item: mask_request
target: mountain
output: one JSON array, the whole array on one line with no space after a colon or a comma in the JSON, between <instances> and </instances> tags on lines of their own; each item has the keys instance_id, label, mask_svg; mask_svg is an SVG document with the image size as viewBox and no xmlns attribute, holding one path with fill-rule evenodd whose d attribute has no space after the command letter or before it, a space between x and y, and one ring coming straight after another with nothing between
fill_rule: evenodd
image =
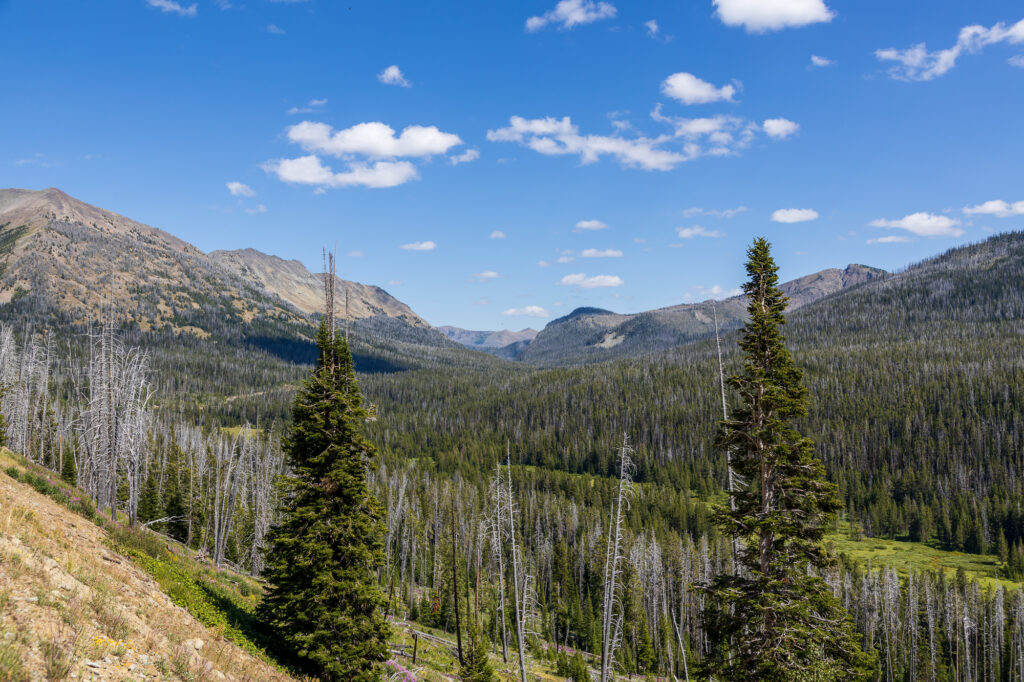
<instances>
[{"instance_id":1,"label":"mountain","mask_svg":"<svg viewBox=\"0 0 1024 682\"><path fill-rule=\"evenodd\" d=\"M508 330L494 331L479 331L467 330L451 326L442 326L435 329L450 339L470 348L487 351L504 347L513 344L531 341L539 332L531 328L527 328L517 332Z\"/></svg>"},{"instance_id":2,"label":"mountain","mask_svg":"<svg viewBox=\"0 0 1024 682\"><path fill-rule=\"evenodd\" d=\"M288 302L305 313L320 313L323 308L323 273L311 273L302 263L296 260L287 260L252 249L247 248L233 251L215 251L208 253L209 257L230 271ZM336 286L339 307L346 305L351 319L363 319L381 315L399 319L415 327L430 327L427 323L404 304L379 287L338 279Z\"/></svg>"},{"instance_id":3,"label":"mountain","mask_svg":"<svg viewBox=\"0 0 1024 682\"><path fill-rule=\"evenodd\" d=\"M621 314L598 308L580 308L547 324L529 344L515 355L515 359L538 367L549 367L601 361L662 350L714 334L716 314L720 330L725 331L742 326L745 313L745 299L740 295L725 300L678 305L632 314ZM867 266L851 264L844 269L828 269L784 283L781 287L790 298L790 311L828 296L886 275L885 271Z\"/></svg>"}]
</instances>

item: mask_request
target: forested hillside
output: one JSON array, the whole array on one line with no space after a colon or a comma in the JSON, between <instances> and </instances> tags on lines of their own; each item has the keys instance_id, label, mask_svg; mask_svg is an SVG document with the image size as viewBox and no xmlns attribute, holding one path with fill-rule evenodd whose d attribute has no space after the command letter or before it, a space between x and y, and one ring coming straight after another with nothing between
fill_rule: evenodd
<instances>
[{"instance_id":1,"label":"forested hillside","mask_svg":"<svg viewBox=\"0 0 1024 682\"><path fill-rule=\"evenodd\" d=\"M713 309L700 338L673 349L589 365L539 370L466 349L436 332L382 314L348 324L362 389L371 405L364 428L381 455L371 483L384 505L386 562L378 577L391 611L451 632L471 606L491 644L514 648L513 628L523 623L532 658L559 657L542 642L600 654L604 555L622 470L620 445L628 436L636 490L622 522L622 643L615 660L619 671L685 675L708 652L699 594L691 589L732 564L727 543L711 523L712 507L724 501L725 461L712 442L722 410L713 314L729 309L724 303ZM785 331L796 362L804 368L812 406L800 429L813 437L846 512L837 532L847 544L862 535L926 542L934 549L994 555L992 568L958 574L939 563L924 571L869 570L859 552L823 576L854 616L867 647L881 653L883 674L892 679L1008 679L1022 671L1014 655L1024 649L1024 600L1004 589L1024 575L1024 490L1018 474L1024 449L1024 353L1024 234L1010 233L830 293L791 312ZM171 307L167 282L149 281L154 316L166 308L191 324L143 324L137 319L112 320L99 293L94 308L65 307L58 287L34 283L1 308L0 377L7 388L2 404L10 447L78 484L101 505L167 533L222 564L259 574L276 503L273 477L284 468L280 444L296 387L313 359L312 320L279 298L222 268L208 274L202 268L180 271L211 288L181 293L181 310ZM51 221L34 233L90 245L83 256L135 238ZM519 563L519 618L502 607L510 561ZM726 375L740 369L735 330L721 336ZM18 256L41 238L16 230L9 255ZM27 267L13 257L7 276L29 284ZM202 294L222 286L244 293L244 306L227 295ZM60 250L31 256L59 267ZM455 607L452 586L474 596ZM173 261L192 268L188 254ZM120 430L107 430L114 414Z\"/></svg>"}]
</instances>

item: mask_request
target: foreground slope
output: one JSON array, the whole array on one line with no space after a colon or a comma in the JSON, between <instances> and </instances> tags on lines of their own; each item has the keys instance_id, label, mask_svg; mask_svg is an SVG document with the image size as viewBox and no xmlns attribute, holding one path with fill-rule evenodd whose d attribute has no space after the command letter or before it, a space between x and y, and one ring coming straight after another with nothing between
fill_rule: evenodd
<instances>
[{"instance_id":1,"label":"foreground slope","mask_svg":"<svg viewBox=\"0 0 1024 682\"><path fill-rule=\"evenodd\" d=\"M146 678L192 680L288 680L292 678L260 658L241 649L218 632L206 627L173 601L150 576L126 556L112 549L106 531L6 473L0 473L0 615L5 636L0 644L0 679L13 680L75 678L113 680ZM0 457L1 466L23 476L21 463L5 451Z\"/></svg>"}]
</instances>

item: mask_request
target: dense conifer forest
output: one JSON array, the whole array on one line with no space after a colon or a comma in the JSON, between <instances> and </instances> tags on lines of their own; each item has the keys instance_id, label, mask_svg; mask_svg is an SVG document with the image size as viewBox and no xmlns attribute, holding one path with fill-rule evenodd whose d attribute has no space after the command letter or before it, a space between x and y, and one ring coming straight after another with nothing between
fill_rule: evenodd
<instances>
[{"instance_id":1,"label":"dense conifer forest","mask_svg":"<svg viewBox=\"0 0 1024 682\"><path fill-rule=\"evenodd\" d=\"M457 634L466 651L490 646L513 662L520 652L553 659L568 678L582 679L576 651L597 671L616 631L614 671L696 679L717 644L702 617L708 597L699 587L734 568L731 543L714 522L714 510L726 506L727 461L714 442L722 411L716 339L708 337L666 352L560 369L536 370L439 341L425 331L380 320L351 325L351 341L360 387L370 405L363 428L378 453L367 479L384 512L383 563L375 575L389 613ZM1024 234L1012 233L960 249L826 298L790 314L784 331L795 363L804 369L810 409L794 426L812 439L835 490L840 511L831 534L909 540L949 550L997 556L1003 581L931 570L906 572L845 557L819 574L853 619L862 649L877 656L880 680L1009 680L1024 677L1024 596L1015 584L1024 577L1024 493L1019 475L1024 450L1024 326ZM317 356L310 329L290 322L249 326L227 318L208 339L150 331L112 320L92 328L75 323L30 294L4 307L0 362L7 446L82 486L100 507L179 539L212 561L258 575L264 571L267 534L277 519L278 491L272 481L287 469L281 447L297 389ZM721 336L725 375L740 372L739 331ZM621 572L609 583L609 538L617 538ZM623 434L628 437L631 466L624 466ZM608 584L616 586L614 608L608 609ZM631 495L625 505L621 492L628 473Z\"/></svg>"}]
</instances>

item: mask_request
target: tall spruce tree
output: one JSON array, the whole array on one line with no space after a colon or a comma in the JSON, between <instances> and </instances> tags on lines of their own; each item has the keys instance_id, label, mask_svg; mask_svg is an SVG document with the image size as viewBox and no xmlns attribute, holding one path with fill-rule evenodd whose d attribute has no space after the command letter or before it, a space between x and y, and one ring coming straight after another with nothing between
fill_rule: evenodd
<instances>
[{"instance_id":1,"label":"tall spruce tree","mask_svg":"<svg viewBox=\"0 0 1024 682\"><path fill-rule=\"evenodd\" d=\"M722 509L717 521L725 533L739 540L741 569L736 575L719 574L707 588L710 597L704 616L711 645L704 672L718 680L853 680L873 678L877 665L874 656L863 652L851 618L820 574L833 560L821 542L839 506L834 484L827 482L823 464L815 454L812 441L797 432L792 423L808 413L808 399L800 368L796 366L781 334L788 299L778 287L777 269L766 240L758 237L748 251L746 294L749 318L738 343L744 354L742 372L728 380L742 402L722 424L716 446L731 453L732 466L746 486L735 493L735 509Z\"/></svg>"},{"instance_id":2,"label":"tall spruce tree","mask_svg":"<svg viewBox=\"0 0 1024 682\"><path fill-rule=\"evenodd\" d=\"M291 473L282 480L281 520L270 532L265 576L269 585L258 612L296 657L301 667L323 680L379 681L379 665L385 659L389 629L382 610L387 601L377 583L375 571L384 564L383 539L385 532L382 507L368 487L367 474L376 450L363 434L363 422L367 418L347 341L334 331L330 314L318 331L319 360L315 369L305 381L293 405L293 421L283 446Z\"/></svg>"}]
</instances>

